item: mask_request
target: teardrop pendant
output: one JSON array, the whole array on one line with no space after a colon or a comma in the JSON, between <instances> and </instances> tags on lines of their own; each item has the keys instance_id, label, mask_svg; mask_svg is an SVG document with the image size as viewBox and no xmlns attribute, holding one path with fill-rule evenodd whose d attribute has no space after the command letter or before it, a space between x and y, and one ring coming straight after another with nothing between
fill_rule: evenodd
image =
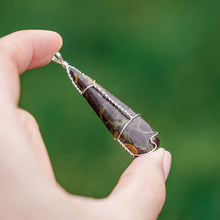
<instances>
[{"instance_id":1,"label":"teardrop pendant","mask_svg":"<svg viewBox=\"0 0 220 220\"><path fill-rule=\"evenodd\" d=\"M159 143L158 132L155 132L151 126L138 114L136 113L130 108L113 95L106 90L89 77L74 67L69 65L66 61L64 61L60 53L57 53L53 60L55 62L63 66L66 70L70 79L77 90L87 101L91 106L101 120L119 143L129 154L135 157L153 151L159 147Z\"/></svg>"}]
</instances>

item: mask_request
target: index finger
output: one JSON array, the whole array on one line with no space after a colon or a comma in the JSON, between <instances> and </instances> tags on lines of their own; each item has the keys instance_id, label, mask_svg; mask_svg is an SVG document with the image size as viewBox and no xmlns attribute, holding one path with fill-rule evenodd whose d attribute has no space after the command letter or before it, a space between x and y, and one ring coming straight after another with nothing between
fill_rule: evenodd
<instances>
[{"instance_id":1,"label":"index finger","mask_svg":"<svg viewBox=\"0 0 220 220\"><path fill-rule=\"evenodd\" d=\"M51 31L35 30L27 30L23 31L19 31L4 37L0 39L0 97L0 104L8 104L17 105L20 93L19 76L21 73L28 69L43 66L49 63L56 52L61 48L62 44L62 38L56 33Z\"/></svg>"}]
</instances>

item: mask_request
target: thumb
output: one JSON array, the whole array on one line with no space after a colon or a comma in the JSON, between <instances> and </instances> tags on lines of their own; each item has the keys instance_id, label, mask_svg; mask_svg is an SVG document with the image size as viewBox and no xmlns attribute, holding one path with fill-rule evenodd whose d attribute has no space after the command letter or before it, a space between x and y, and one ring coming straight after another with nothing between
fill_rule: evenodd
<instances>
[{"instance_id":1,"label":"thumb","mask_svg":"<svg viewBox=\"0 0 220 220\"><path fill-rule=\"evenodd\" d=\"M166 190L165 189L165 182L170 170L171 162L171 154L167 151L161 148L156 151L139 157L135 159L122 175L118 183L113 191L110 196L111 199L115 200L114 203L118 205L116 206L125 212L127 217L129 213L130 219L156 219L160 212L163 206L165 199Z\"/></svg>"}]
</instances>

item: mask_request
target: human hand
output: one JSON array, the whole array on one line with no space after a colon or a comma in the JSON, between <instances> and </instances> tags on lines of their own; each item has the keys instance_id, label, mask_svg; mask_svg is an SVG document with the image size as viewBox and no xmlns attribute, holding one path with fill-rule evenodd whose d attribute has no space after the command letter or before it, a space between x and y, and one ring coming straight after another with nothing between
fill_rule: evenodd
<instances>
[{"instance_id":1,"label":"human hand","mask_svg":"<svg viewBox=\"0 0 220 220\"><path fill-rule=\"evenodd\" d=\"M19 75L26 70L48 64L51 60L53 56L60 48L62 44L62 40L60 36L52 31L20 31L7 36L0 39L0 147L0 219L8 220L21 219L26 219L30 220L35 219L59 219L96 220L100 219L105 220L112 219L117 220L122 219L131 220L156 219L162 209L165 199L165 182L168 175L171 163L171 157L170 153L161 148L154 152L136 158L126 170L121 177L115 188L107 198L97 199L82 197L68 194L56 181L49 158L36 121L32 115L26 111L18 107L18 103L20 90L19 85Z\"/></svg>"}]
</instances>

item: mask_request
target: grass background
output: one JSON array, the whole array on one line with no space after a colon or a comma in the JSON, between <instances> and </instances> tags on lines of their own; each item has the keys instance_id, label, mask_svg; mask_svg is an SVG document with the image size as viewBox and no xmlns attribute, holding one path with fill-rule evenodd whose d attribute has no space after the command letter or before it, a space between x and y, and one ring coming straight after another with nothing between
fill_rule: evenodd
<instances>
[{"instance_id":1,"label":"grass background","mask_svg":"<svg viewBox=\"0 0 220 220\"><path fill-rule=\"evenodd\" d=\"M143 116L159 132L162 146L171 151L173 158L172 169L167 184L167 200L159 219L220 219L219 203L220 199L220 177L219 173L220 165L219 157L220 153L220 116L220 89L219 52L220 48L219 11L220 1L176 1L172 0L164 1L138 1L122 0L95 1L83 0L44 1L12 0L5 1L0 0L0 35L2 36L17 30L26 29L47 29L57 31L62 35L64 43L61 53L67 61L89 75ZM58 182L71 193L100 198L109 194L123 171L128 166L132 159L114 140L87 104L74 89L61 67L53 63L45 67L29 71L21 77L22 92L20 106L30 111L36 118L39 123L54 169Z\"/></svg>"}]
</instances>

